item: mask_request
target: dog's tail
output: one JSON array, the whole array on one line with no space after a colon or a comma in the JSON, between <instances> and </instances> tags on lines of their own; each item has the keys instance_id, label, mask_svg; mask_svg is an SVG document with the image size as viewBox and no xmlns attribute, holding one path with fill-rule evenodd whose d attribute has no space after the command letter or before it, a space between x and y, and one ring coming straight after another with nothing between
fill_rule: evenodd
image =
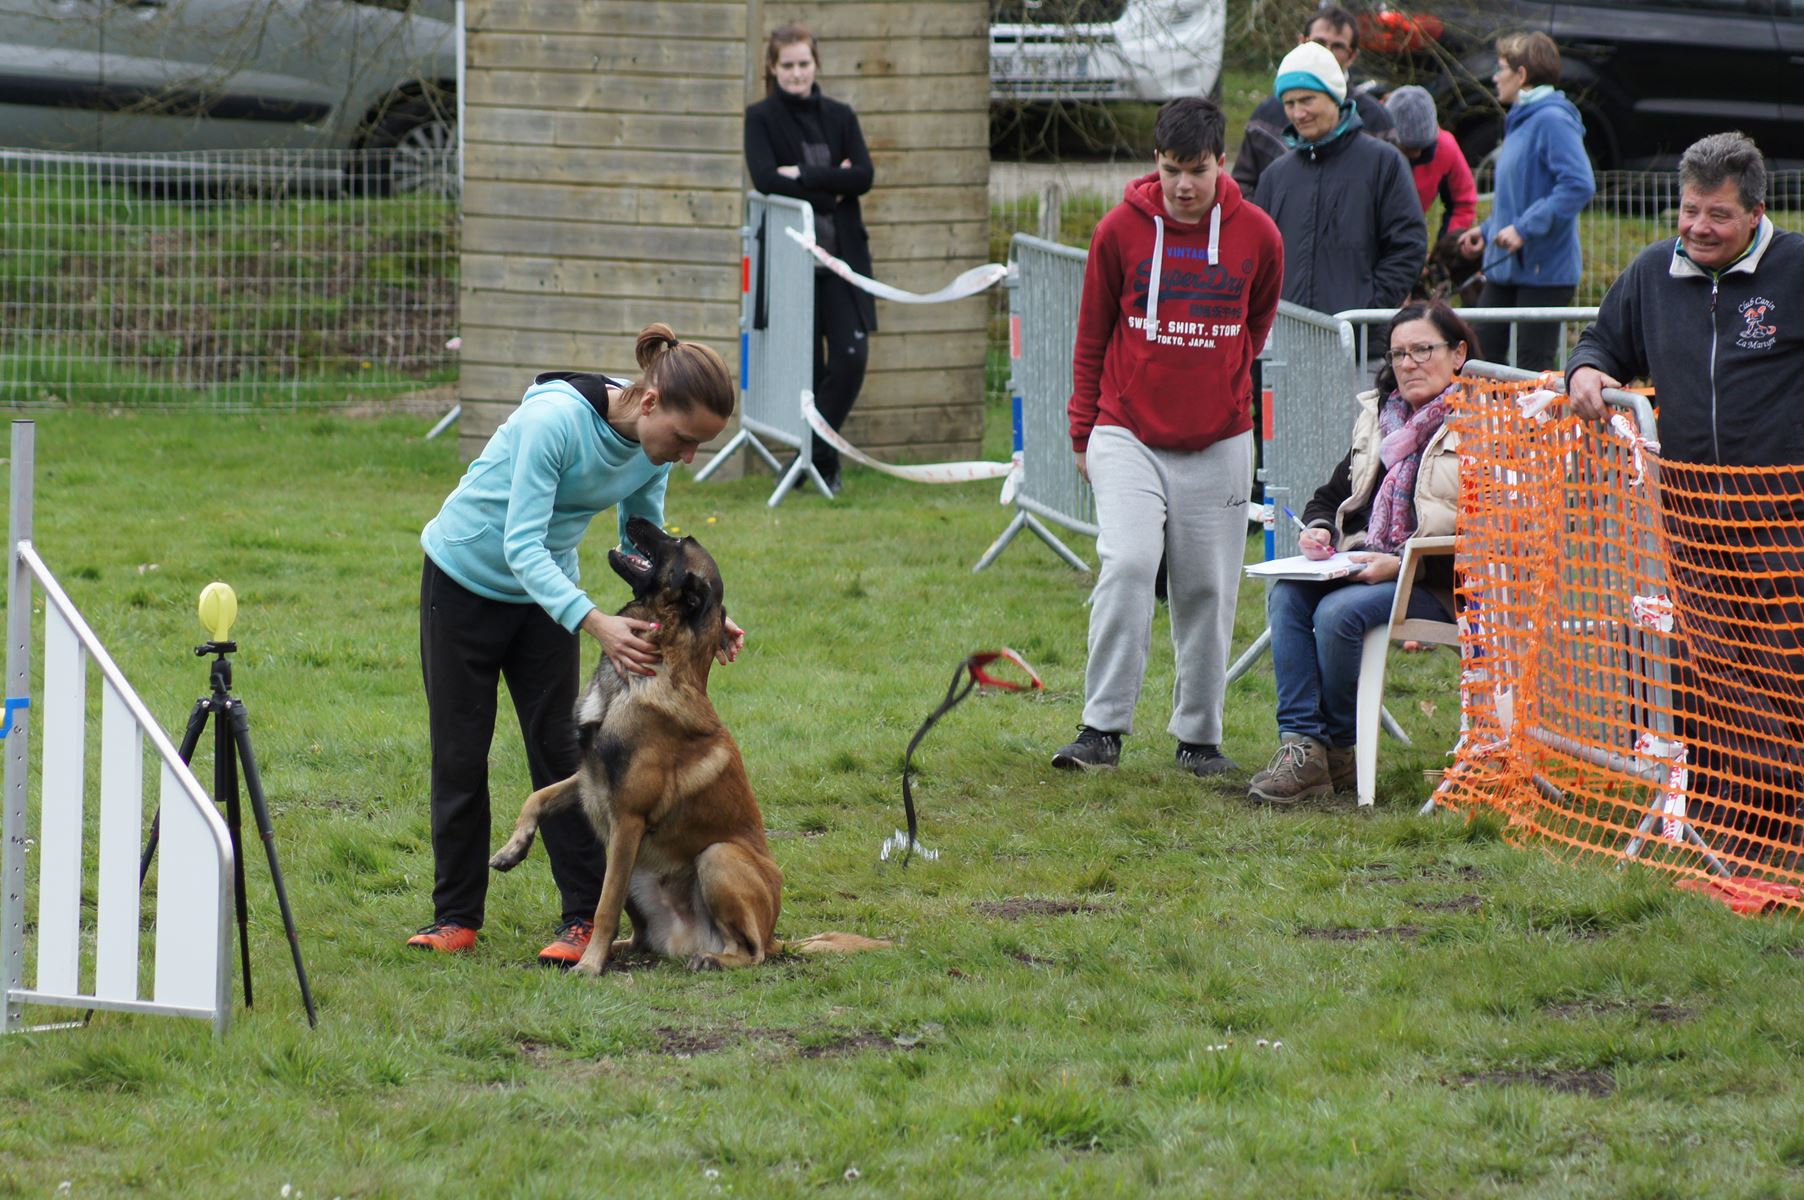
<instances>
[{"instance_id":1,"label":"dog's tail","mask_svg":"<svg viewBox=\"0 0 1804 1200\"><path fill-rule=\"evenodd\" d=\"M893 944L890 940L869 938L844 932L824 932L802 939L776 943L772 952L809 955L835 953L850 953L891 948Z\"/></svg>"}]
</instances>

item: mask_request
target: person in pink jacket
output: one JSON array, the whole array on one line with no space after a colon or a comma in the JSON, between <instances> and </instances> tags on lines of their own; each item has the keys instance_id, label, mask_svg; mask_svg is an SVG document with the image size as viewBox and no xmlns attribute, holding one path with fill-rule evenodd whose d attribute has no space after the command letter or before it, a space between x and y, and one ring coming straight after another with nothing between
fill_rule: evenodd
<instances>
[{"instance_id":1,"label":"person in pink jacket","mask_svg":"<svg viewBox=\"0 0 1804 1200\"><path fill-rule=\"evenodd\" d=\"M1411 85L1398 88L1385 99L1385 106L1394 123L1396 142L1409 160L1422 209L1426 213L1437 196L1442 201L1442 222L1434 240L1470 228L1476 221L1477 194L1473 175L1454 136L1438 126L1436 107L1431 95L1422 87Z\"/></svg>"}]
</instances>

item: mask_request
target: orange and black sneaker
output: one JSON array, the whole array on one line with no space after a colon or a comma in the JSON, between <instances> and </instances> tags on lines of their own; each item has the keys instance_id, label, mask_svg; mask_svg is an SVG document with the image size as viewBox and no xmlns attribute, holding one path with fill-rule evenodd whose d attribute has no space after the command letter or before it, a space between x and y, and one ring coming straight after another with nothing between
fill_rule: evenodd
<instances>
[{"instance_id":1,"label":"orange and black sneaker","mask_svg":"<svg viewBox=\"0 0 1804 1200\"><path fill-rule=\"evenodd\" d=\"M435 921L408 939L406 946L448 953L465 952L473 949L477 939L477 930L453 921Z\"/></svg>"},{"instance_id":2,"label":"orange and black sneaker","mask_svg":"<svg viewBox=\"0 0 1804 1200\"><path fill-rule=\"evenodd\" d=\"M587 948L593 934L593 922L580 918L570 918L559 925L552 941L541 950L538 956L539 964L567 969L577 963Z\"/></svg>"}]
</instances>

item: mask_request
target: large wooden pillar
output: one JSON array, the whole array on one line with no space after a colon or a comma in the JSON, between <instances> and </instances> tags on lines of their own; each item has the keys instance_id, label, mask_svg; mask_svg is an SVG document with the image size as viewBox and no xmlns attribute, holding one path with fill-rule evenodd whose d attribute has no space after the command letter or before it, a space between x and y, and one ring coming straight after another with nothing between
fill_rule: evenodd
<instances>
[{"instance_id":1,"label":"large wooden pillar","mask_svg":"<svg viewBox=\"0 0 1804 1200\"><path fill-rule=\"evenodd\" d=\"M821 44L823 89L857 109L876 165L876 184L864 207L879 279L911 290L930 291L987 256L988 5L980 0L816 0L812 3L584 0L467 0L460 448L471 458L513 407L536 370L577 367L632 372L632 339L652 319L714 346L738 372L743 106L761 95L764 36L777 24L799 20L813 28ZM929 307L881 302L865 389L845 433L879 456L926 458L974 453L981 430L988 297Z\"/></svg>"}]
</instances>

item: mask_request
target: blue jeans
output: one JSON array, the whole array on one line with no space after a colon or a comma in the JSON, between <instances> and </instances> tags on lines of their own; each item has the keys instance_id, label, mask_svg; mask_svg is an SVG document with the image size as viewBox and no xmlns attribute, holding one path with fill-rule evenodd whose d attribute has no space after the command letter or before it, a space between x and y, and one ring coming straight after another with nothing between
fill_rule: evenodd
<instances>
[{"instance_id":1,"label":"blue jeans","mask_svg":"<svg viewBox=\"0 0 1804 1200\"><path fill-rule=\"evenodd\" d=\"M1280 734L1305 735L1332 747L1349 748L1355 743L1357 686L1365 634L1372 628L1388 622L1396 589L1396 581L1371 584L1344 579L1325 582L1282 580L1274 584L1268 596L1268 620L1277 691L1277 721ZM1409 618L1451 620L1439 599L1419 585L1410 594Z\"/></svg>"}]
</instances>

